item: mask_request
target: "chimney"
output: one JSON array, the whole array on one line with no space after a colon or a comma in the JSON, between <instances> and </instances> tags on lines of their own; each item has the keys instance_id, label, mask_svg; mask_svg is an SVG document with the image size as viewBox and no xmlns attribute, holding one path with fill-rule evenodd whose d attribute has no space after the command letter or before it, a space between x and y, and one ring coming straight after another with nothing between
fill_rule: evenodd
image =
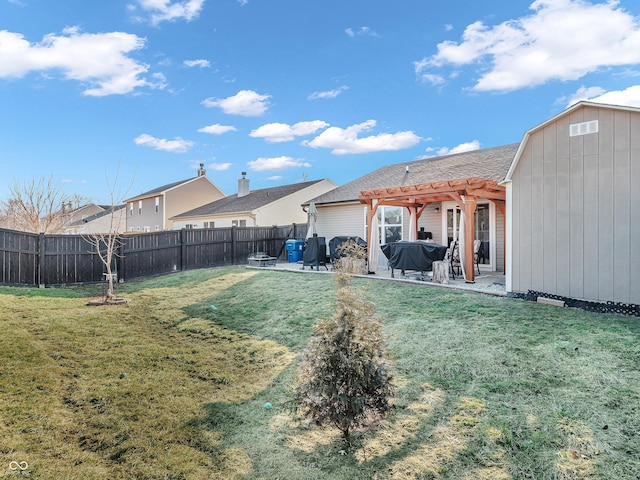
<instances>
[{"instance_id":1,"label":"chimney","mask_svg":"<svg viewBox=\"0 0 640 480\"><path fill-rule=\"evenodd\" d=\"M246 178L246 172L242 172L242 178L238 180L238 197L242 197L245 196L249 194L249 184L250 180Z\"/></svg>"},{"instance_id":2,"label":"chimney","mask_svg":"<svg viewBox=\"0 0 640 480\"><path fill-rule=\"evenodd\" d=\"M206 170L204 168L204 163L200 163L200 168L198 170L198 177L205 176L206 174Z\"/></svg>"}]
</instances>

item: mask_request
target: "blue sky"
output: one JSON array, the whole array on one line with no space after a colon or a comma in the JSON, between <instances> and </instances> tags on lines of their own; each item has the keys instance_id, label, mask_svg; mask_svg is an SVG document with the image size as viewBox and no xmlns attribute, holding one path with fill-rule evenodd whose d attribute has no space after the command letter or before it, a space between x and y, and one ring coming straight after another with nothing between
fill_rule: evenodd
<instances>
[{"instance_id":1,"label":"blue sky","mask_svg":"<svg viewBox=\"0 0 640 480\"><path fill-rule=\"evenodd\" d=\"M325 0L321 2L287 0L0 0L0 198L5 198L13 181L52 176L66 193L84 195L99 203L110 203L109 186L119 171L118 191L131 196L170 182L195 176L199 163L204 163L208 176L227 194L235 194L241 171L246 171L253 189L327 177L341 185L386 164L521 141L523 133L581 99L640 107L640 3L635 0L607 1L551 0L441 1Z\"/></svg>"}]
</instances>

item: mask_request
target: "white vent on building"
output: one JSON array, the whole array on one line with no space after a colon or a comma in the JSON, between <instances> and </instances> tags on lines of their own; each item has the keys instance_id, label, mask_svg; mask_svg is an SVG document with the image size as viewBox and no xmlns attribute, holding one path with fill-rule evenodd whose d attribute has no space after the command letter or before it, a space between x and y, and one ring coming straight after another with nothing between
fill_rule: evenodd
<instances>
[{"instance_id":1,"label":"white vent on building","mask_svg":"<svg viewBox=\"0 0 640 480\"><path fill-rule=\"evenodd\" d=\"M584 135L598 132L598 120L594 120L592 121L584 122L570 125L570 137Z\"/></svg>"}]
</instances>

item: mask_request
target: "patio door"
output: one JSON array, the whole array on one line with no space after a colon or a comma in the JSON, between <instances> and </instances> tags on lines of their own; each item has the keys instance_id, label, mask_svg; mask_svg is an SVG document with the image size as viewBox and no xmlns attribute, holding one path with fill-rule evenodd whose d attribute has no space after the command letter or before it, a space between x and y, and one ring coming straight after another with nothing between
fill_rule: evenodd
<instances>
[{"instance_id":1,"label":"patio door","mask_svg":"<svg viewBox=\"0 0 640 480\"><path fill-rule=\"evenodd\" d=\"M486 201L478 201L477 207L474 216L474 239L482 241L479 253L481 270L483 267L491 271L495 270L495 257L496 253L495 246L496 242L495 219L495 206L492 202ZM454 239L458 241L461 235L460 226L461 211L455 202L444 202L442 205L442 238L447 240L448 247Z\"/></svg>"}]
</instances>

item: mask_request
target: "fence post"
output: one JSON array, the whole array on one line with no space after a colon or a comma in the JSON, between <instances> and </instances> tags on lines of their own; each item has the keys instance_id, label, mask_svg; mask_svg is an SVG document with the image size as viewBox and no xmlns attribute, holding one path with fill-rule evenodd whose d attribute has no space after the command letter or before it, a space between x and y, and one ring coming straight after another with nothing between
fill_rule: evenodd
<instances>
[{"instance_id":1,"label":"fence post","mask_svg":"<svg viewBox=\"0 0 640 480\"><path fill-rule=\"evenodd\" d=\"M44 288L45 286L44 280L45 272L44 268L45 266L45 233L40 233L38 237L38 262L37 279L37 283L39 288Z\"/></svg>"},{"instance_id":2,"label":"fence post","mask_svg":"<svg viewBox=\"0 0 640 480\"><path fill-rule=\"evenodd\" d=\"M181 271L186 270L187 258L187 230L183 227L180 232L181 262Z\"/></svg>"},{"instance_id":3,"label":"fence post","mask_svg":"<svg viewBox=\"0 0 640 480\"><path fill-rule=\"evenodd\" d=\"M237 246L236 237L237 233L237 226L233 225L231 231L231 244L232 264L234 265L236 264Z\"/></svg>"},{"instance_id":4,"label":"fence post","mask_svg":"<svg viewBox=\"0 0 640 480\"><path fill-rule=\"evenodd\" d=\"M116 265L118 276L118 282L122 284L125 280L125 267L126 263L125 252L125 244L126 240L121 236L118 240L115 254L116 256Z\"/></svg>"}]
</instances>

